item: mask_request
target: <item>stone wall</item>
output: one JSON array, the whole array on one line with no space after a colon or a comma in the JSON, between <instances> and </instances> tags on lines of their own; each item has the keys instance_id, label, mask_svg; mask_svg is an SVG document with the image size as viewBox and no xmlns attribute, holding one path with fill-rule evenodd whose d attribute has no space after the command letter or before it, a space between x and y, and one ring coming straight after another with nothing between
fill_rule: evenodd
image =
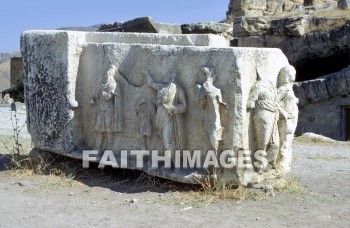
<instances>
[{"instance_id":1,"label":"stone wall","mask_svg":"<svg viewBox=\"0 0 350 228\"><path fill-rule=\"evenodd\" d=\"M349 9L350 5L349 0L230 0L227 13L226 12L227 20L228 21L232 22L235 17L247 16L245 17L264 16L280 16L280 14L285 12L300 11L307 9L309 10L334 9L338 7L341 9Z\"/></svg>"},{"instance_id":2,"label":"stone wall","mask_svg":"<svg viewBox=\"0 0 350 228\"><path fill-rule=\"evenodd\" d=\"M303 82L295 83L294 88L295 93L299 100L299 109L300 107L298 126L296 132L298 136L306 132L311 132L329 137L336 140L345 140L345 130L346 120L344 120L343 112L345 107L350 107L350 66L341 71L313 80Z\"/></svg>"},{"instance_id":3,"label":"stone wall","mask_svg":"<svg viewBox=\"0 0 350 228\"><path fill-rule=\"evenodd\" d=\"M245 16L249 17L254 16L264 16L268 15L270 16L277 15L283 12L288 12L294 9L297 11L296 6L304 4L304 0L230 0L227 13L227 20L232 22L235 17Z\"/></svg>"},{"instance_id":4,"label":"stone wall","mask_svg":"<svg viewBox=\"0 0 350 228\"><path fill-rule=\"evenodd\" d=\"M350 95L344 97L340 96L336 97L319 102L310 104L301 109L300 110L297 130L296 132L296 136L299 136L306 132L311 132L325 136L331 138L335 140L346 140L346 134L343 128L346 123L343 119L343 114L344 108L350 106Z\"/></svg>"},{"instance_id":5,"label":"stone wall","mask_svg":"<svg viewBox=\"0 0 350 228\"><path fill-rule=\"evenodd\" d=\"M234 40L231 42L233 46L242 47L269 47L280 48L286 55L291 63L297 70L297 79L301 81L310 79L310 75L302 75L300 69L305 67L308 62L323 58L327 58L339 55L350 55L350 20L343 17L330 17L320 18L310 15L299 15L285 18L274 18L265 16L261 17L241 17L235 18L233 25ZM333 71L338 71L347 66L347 64L339 67ZM321 76L331 72L327 72L317 75L313 78ZM331 60L333 62L338 60Z\"/></svg>"}]
</instances>

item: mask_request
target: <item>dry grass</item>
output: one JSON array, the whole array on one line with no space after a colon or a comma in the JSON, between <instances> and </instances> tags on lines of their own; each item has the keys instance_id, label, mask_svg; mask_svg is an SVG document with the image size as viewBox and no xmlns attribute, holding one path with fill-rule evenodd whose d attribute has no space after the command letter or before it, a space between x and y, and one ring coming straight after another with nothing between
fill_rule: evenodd
<instances>
[{"instance_id":1,"label":"dry grass","mask_svg":"<svg viewBox=\"0 0 350 228\"><path fill-rule=\"evenodd\" d=\"M277 193L281 193L284 192L292 194L306 194L310 193L310 191L303 187L300 183L297 177L292 176L287 180L284 182L277 182L273 185L274 189Z\"/></svg>"},{"instance_id":2,"label":"dry grass","mask_svg":"<svg viewBox=\"0 0 350 228\"><path fill-rule=\"evenodd\" d=\"M106 170L101 170L96 168L84 169L82 167L81 161L46 152L39 152L31 156L27 154L12 157L12 164L11 169L6 173L13 176L39 176L46 179L42 183L40 189L57 190L68 187L77 186L87 186L83 180L89 180L98 185L111 183L116 184L121 184L128 187L129 191L138 191L157 190L165 192L173 192L172 197L164 202L165 204L178 206L182 208L192 207L201 208L207 208L212 202L255 200L265 200L268 196L267 192L263 190L231 185L219 180L208 178L200 185L186 185L151 176L142 172L125 171L127 174L116 173L114 169ZM294 176L287 181L276 182L273 187L276 192L287 192L293 194L303 194L307 192L299 183Z\"/></svg>"},{"instance_id":3,"label":"dry grass","mask_svg":"<svg viewBox=\"0 0 350 228\"><path fill-rule=\"evenodd\" d=\"M168 199L165 203L168 205L177 206L181 207L182 209L195 208L206 208L212 203L223 203L232 201L259 200L264 200L275 196L275 193L286 193L296 195L304 195L310 192L302 186L296 177L292 177L285 181L283 180L275 181L270 185L265 186L271 186L272 192L266 190L270 188L261 189L244 187L245 186L232 186L228 185L223 182L219 182L213 183L213 181L209 180L202 184L201 188L195 189L195 188L189 191L177 191L173 193L173 198Z\"/></svg>"}]
</instances>

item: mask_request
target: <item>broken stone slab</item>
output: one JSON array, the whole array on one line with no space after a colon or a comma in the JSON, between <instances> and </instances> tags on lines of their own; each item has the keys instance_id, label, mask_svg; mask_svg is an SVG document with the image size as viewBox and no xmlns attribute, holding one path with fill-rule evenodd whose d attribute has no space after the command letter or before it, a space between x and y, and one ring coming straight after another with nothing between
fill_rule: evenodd
<instances>
[{"instance_id":1,"label":"broken stone slab","mask_svg":"<svg viewBox=\"0 0 350 228\"><path fill-rule=\"evenodd\" d=\"M308 100L312 103L312 102L316 102L329 98L329 94L325 83L325 80L321 79L316 79L309 83L306 83L305 86L306 96Z\"/></svg>"},{"instance_id":2,"label":"broken stone slab","mask_svg":"<svg viewBox=\"0 0 350 228\"><path fill-rule=\"evenodd\" d=\"M97 31L104 32L122 32L123 28L122 29L123 25L123 22L115 22L112 24L104 24L100 25Z\"/></svg>"},{"instance_id":3,"label":"broken stone slab","mask_svg":"<svg viewBox=\"0 0 350 228\"><path fill-rule=\"evenodd\" d=\"M98 31L103 32L124 32L145 33L150 33L173 34L182 34L181 27L181 25L177 24L171 24L155 22L151 17L141 17L143 18L138 18L125 22L116 22L112 24L102 24L98 29Z\"/></svg>"},{"instance_id":4,"label":"broken stone slab","mask_svg":"<svg viewBox=\"0 0 350 228\"><path fill-rule=\"evenodd\" d=\"M345 69L339 72L334 73L329 75L325 78L325 83L330 96L333 97L338 96L349 95L350 93L349 89L350 85L350 84L348 84L350 78L347 77L346 72L350 72L350 67L347 69Z\"/></svg>"},{"instance_id":5,"label":"broken stone slab","mask_svg":"<svg viewBox=\"0 0 350 228\"><path fill-rule=\"evenodd\" d=\"M204 22L200 22L202 23L186 24L181 25L181 29L183 34L201 34L210 33L217 34L226 32L230 30L232 26L231 24L224 23Z\"/></svg>"},{"instance_id":6,"label":"broken stone slab","mask_svg":"<svg viewBox=\"0 0 350 228\"><path fill-rule=\"evenodd\" d=\"M262 35L275 36L303 37L304 35L309 34L315 31L326 31L340 27L347 23L347 18L338 17L334 16L330 16L321 18L315 16L309 15L298 15L282 18L276 18L268 16L254 17L236 17L233 24L235 37L246 37Z\"/></svg>"},{"instance_id":7,"label":"broken stone slab","mask_svg":"<svg viewBox=\"0 0 350 228\"><path fill-rule=\"evenodd\" d=\"M182 34L181 25L179 24L160 23L158 21L155 26L157 27L158 31L158 33L163 34Z\"/></svg>"},{"instance_id":8,"label":"broken stone slab","mask_svg":"<svg viewBox=\"0 0 350 228\"><path fill-rule=\"evenodd\" d=\"M25 101L27 109L27 125L35 148L72 157L81 158L84 150L112 151L117 155L121 155L122 150L163 150L186 149L193 153L198 150L201 158L199 163L203 164L210 150L214 150L220 155L226 150L232 150L237 162L230 168L220 168L217 172L217 177L231 184L249 184L260 174L253 169L238 165L240 151L256 151L257 145L255 138L262 134L270 134L265 128L258 132L252 128L252 119L258 118L254 110L255 94L264 89L260 84L264 83L272 90L268 93L274 100L275 92L270 92L277 89L277 78L287 76L281 70L288 65L288 60L279 49L236 48L209 46L193 46L163 45L167 42L156 43L154 37L163 37L159 35L142 34L150 44L128 43L120 43L120 37L128 37L132 40L138 40L138 34L86 33L55 31L27 31L22 34L21 47L25 72ZM153 175L186 183L195 183L213 175L201 167L193 169L155 168L151 167L149 158L142 161L143 167L138 167L135 158L130 157L127 168L142 170ZM201 35L191 36L183 35L178 37L203 39ZM286 86L282 91L290 91L291 85ZM271 125L275 118L267 119ZM258 106L264 104L256 101ZM120 165L121 160L116 156ZM290 97L295 94L289 92ZM289 163L284 167L288 169Z\"/></svg>"},{"instance_id":9,"label":"broken stone slab","mask_svg":"<svg viewBox=\"0 0 350 228\"><path fill-rule=\"evenodd\" d=\"M310 26L315 30L303 36L294 36L290 35L280 36L273 35L270 31L265 31L264 29L258 30L252 30L252 34L258 34L262 32L264 33L253 37L249 36L249 32L243 28L236 30L243 33L234 34L236 41L235 45L239 47L271 47L280 48L287 57L291 64L297 68L301 69L307 62L316 60L314 58L324 58L343 54L349 52L350 44L350 21L345 18L328 17L326 18L312 18Z\"/></svg>"},{"instance_id":10,"label":"broken stone slab","mask_svg":"<svg viewBox=\"0 0 350 228\"><path fill-rule=\"evenodd\" d=\"M159 31L156 24L151 17L141 17L123 23L122 29L123 27L123 32L127 32L146 33L159 33Z\"/></svg>"},{"instance_id":11,"label":"broken stone slab","mask_svg":"<svg viewBox=\"0 0 350 228\"><path fill-rule=\"evenodd\" d=\"M233 22L233 26L234 36L237 37L257 36L265 34L270 30L271 24L271 18L269 17L236 17Z\"/></svg>"}]
</instances>

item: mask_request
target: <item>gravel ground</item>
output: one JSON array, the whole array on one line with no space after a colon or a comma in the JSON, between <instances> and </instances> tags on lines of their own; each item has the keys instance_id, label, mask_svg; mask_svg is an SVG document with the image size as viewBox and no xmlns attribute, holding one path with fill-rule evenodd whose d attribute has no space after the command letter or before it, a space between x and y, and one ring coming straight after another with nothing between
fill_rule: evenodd
<instances>
[{"instance_id":1,"label":"gravel ground","mask_svg":"<svg viewBox=\"0 0 350 228\"><path fill-rule=\"evenodd\" d=\"M156 188L145 181L144 187L141 183L123 181L118 181L88 178L79 181L51 176L22 174L15 172L0 172L0 227L31 227L35 226L46 227L74 227L78 226L93 227L195 227L210 227L214 226L231 227L260 227L268 225L272 227L350 227L350 146L346 144L331 144L295 143L294 148L295 160L292 174L297 177L302 185L309 192L288 192L280 193L275 197L268 197L262 200L231 201L213 200L203 197L202 201L194 197L193 193L177 191L170 191L164 188Z\"/></svg>"},{"instance_id":2,"label":"gravel ground","mask_svg":"<svg viewBox=\"0 0 350 228\"><path fill-rule=\"evenodd\" d=\"M0 171L0 227L160 227L263 227L267 226L274 227L350 227L350 143L318 143L302 140L297 140L293 147L294 153L294 163L292 173L298 180L304 190L279 193L274 197L266 197L262 199L250 199L245 201L219 200L214 199L207 195L201 195L176 188L162 187L164 183L158 185L154 183L157 179L147 180L128 176L122 170L117 171L119 176L118 180L109 178L108 175L97 177L81 174L79 179L73 179L73 176L35 175L28 171ZM0 133L10 134L7 118L1 118ZM0 156L0 163L8 162L5 156ZM0 154L7 154L6 150L0 147ZM0 115L8 114L8 111L0 110ZM24 137L23 141L31 142L28 138ZM21 113L20 119L24 118Z\"/></svg>"}]
</instances>

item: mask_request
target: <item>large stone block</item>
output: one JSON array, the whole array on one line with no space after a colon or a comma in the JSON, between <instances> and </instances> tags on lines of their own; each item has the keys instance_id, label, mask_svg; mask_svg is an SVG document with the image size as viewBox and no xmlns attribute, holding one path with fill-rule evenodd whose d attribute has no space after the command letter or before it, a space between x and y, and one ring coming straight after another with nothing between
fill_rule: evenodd
<instances>
[{"instance_id":1,"label":"large stone block","mask_svg":"<svg viewBox=\"0 0 350 228\"><path fill-rule=\"evenodd\" d=\"M27 113L27 124L35 148L74 157L81 158L83 150L112 150L119 155L122 150L172 150L172 157L175 149L185 149L192 152L199 150L202 157L201 164L205 160L209 150L215 150L218 156L225 150L233 150L236 162L233 168L219 169L217 175L232 184L249 183L262 177L254 170L239 166L241 149L254 151L258 148L255 139L258 134L266 134L263 128L261 132L252 129L254 111L252 94L258 93L264 86L258 87L266 82L273 99L275 95L277 79L281 69L288 64L288 60L279 49L235 48L222 48L206 46L198 46L160 45L168 44L168 40L189 40L203 44L200 39L216 38L209 36L164 36L147 34L143 36L148 44L120 42L121 38L140 41L137 34L127 34L87 33L54 31L29 31L22 34L21 47L25 72L25 90ZM188 183L197 183L195 179L208 176L207 170L201 168L188 170L184 169L177 170L164 168L155 169L147 165L139 168L131 157L127 168L140 169L153 175ZM147 158L143 163L150 164ZM282 91L291 91L287 87ZM265 104L261 102L257 106Z\"/></svg>"}]
</instances>

